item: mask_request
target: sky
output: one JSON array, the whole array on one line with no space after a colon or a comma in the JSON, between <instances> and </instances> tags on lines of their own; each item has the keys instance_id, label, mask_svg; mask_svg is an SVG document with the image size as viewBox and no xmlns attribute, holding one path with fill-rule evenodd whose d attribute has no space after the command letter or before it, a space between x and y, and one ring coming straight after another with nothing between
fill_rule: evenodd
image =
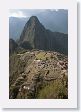
<instances>
[{"instance_id":1,"label":"sky","mask_svg":"<svg viewBox=\"0 0 81 112\"><path fill-rule=\"evenodd\" d=\"M19 17L17 18L25 17L23 18L29 17L33 14L34 15L39 13L44 12L48 10L53 11L58 11L58 9L10 9L9 12L9 17Z\"/></svg>"}]
</instances>

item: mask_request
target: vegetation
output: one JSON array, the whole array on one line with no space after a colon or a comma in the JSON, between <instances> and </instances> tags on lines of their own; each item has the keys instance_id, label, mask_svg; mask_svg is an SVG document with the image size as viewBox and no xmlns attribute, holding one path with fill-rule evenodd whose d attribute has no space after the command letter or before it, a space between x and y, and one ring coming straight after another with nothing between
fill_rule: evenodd
<instances>
[{"instance_id":1,"label":"vegetation","mask_svg":"<svg viewBox=\"0 0 81 112\"><path fill-rule=\"evenodd\" d=\"M10 73L9 80L9 84L10 88L9 91L10 98L17 99L27 98L32 99L32 98L45 99L64 99L68 98L68 82L67 69L64 68L65 70L63 71L57 63L59 63L61 59L61 64L64 59L64 61L63 63L67 61L67 57L63 56L65 55L60 56L60 59L57 55L57 54L60 55L59 53L50 52L46 51L39 51L41 50L35 51L37 50L27 51L25 50L24 52L23 49L20 53L15 52L11 55L10 56L10 61L9 59L10 67L9 71ZM24 87L30 89L26 89L25 91ZM63 65L62 68L63 69Z\"/></svg>"},{"instance_id":2,"label":"vegetation","mask_svg":"<svg viewBox=\"0 0 81 112\"><path fill-rule=\"evenodd\" d=\"M20 58L20 56L15 53L14 54L10 56L9 63L10 63L9 66L10 78L9 77L10 83L10 85L18 78L21 73L23 73L26 65L26 62L25 61L21 61Z\"/></svg>"},{"instance_id":3,"label":"vegetation","mask_svg":"<svg viewBox=\"0 0 81 112\"><path fill-rule=\"evenodd\" d=\"M41 52L37 54L36 57L37 60L46 60L45 54L47 54L45 52Z\"/></svg>"},{"instance_id":4,"label":"vegetation","mask_svg":"<svg viewBox=\"0 0 81 112\"><path fill-rule=\"evenodd\" d=\"M68 93L67 89L60 80L56 80L52 82L51 82L42 88L39 92L37 98L42 99L67 99L68 97Z\"/></svg>"}]
</instances>

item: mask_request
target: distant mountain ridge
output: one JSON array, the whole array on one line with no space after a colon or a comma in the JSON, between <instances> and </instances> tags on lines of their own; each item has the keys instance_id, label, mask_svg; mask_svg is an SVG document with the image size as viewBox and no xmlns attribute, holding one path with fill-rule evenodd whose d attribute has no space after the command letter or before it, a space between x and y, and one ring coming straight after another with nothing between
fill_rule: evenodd
<instances>
[{"instance_id":1,"label":"distant mountain ridge","mask_svg":"<svg viewBox=\"0 0 81 112\"><path fill-rule=\"evenodd\" d=\"M49 30L45 29L45 28L40 22L36 16L32 16L25 25L20 37L18 44L21 46L22 45L27 42L28 43L30 44L33 49L46 50L51 50L60 52L66 54L68 54L68 35L66 34L61 33L57 32L52 32Z\"/></svg>"},{"instance_id":2,"label":"distant mountain ridge","mask_svg":"<svg viewBox=\"0 0 81 112\"><path fill-rule=\"evenodd\" d=\"M28 19L26 18L22 18L10 17L9 20L9 38L11 38L15 40L19 39L20 36L25 24L26 23ZM15 32L15 33L14 34L14 32Z\"/></svg>"},{"instance_id":3,"label":"distant mountain ridge","mask_svg":"<svg viewBox=\"0 0 81 112\"><path fill-rule=\"evenodd\" d=\"M18 45L13 39L9 39L9 54L15 53L13 52L17 49Z\"/></svg>"}]
</instances>

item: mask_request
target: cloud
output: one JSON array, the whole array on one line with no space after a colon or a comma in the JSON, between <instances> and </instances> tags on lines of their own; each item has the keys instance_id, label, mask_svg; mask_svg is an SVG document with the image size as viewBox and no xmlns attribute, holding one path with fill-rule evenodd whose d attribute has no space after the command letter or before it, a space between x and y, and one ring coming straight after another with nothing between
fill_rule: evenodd
<instances>
[{"instance_id":1,"label":"cloud","mask_svg":"<svg viewBox=\"0 0 81 112\"><path fill-rule=\"evenodd\" d=\"M25 17L29 17L33 15L40 14L38 13L45 12L47 10L45 9L10 9L9 12L9 17L19 17L17 18Z\"/></svg>"},{"instance_id":2,"label":"cloud","mask_svg":"<svg viewBox=\"0 0 81 112\"><path fill-rule=\"evenodd\" d=\"M59 9L50 9L50 11L59 11Z\"/></svg>"},{"instance_id":3,"label":"cloud","mask_svg":"<svg viewBox=\"0 0 81 112\"><path fill-rule=\"evenodd\" d=\"M9 15L9 17L16 17L20 18L22 17L26 17L28 16L24 15L22 11L16 11L18 12L13 11L15 12L10 12Z\"/></svg>"},{"instance_id":4,"label":"cloud","mask_svg":"<svg viewBox=\"0 0 81 112\"><path fill-rule=\"evenodd\" d=\"M9 17L19 17L17 18L26 17L24 18L29 17L31 17L29 16L40 14L44 12L50 11L53 12L53 11L57 12L61 10L62 9L10 9L9 12Z\"/></svg>"}]
</instances>

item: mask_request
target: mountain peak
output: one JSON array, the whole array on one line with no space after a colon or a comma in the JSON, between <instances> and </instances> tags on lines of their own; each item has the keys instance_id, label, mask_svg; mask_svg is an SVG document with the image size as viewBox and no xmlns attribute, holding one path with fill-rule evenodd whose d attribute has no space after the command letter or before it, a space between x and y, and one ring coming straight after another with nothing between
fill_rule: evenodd
<instances>
[{"instance_id":1,"label":"mountain peak","mask_svg":"<svg viewBox=\"0 0 81 112\"><path fill-rule=\"evenodd\" d=\"M33 25L38 24L40 23L37 17L35 16L31 16L28 22L27 23L28 25L32 25L31 24Z\"/></svg>"},{"instance_id":2,"label":"mountain peak","mask_svg":"<svg viewBox=\"0 0 81 112\"><path fill-rule=\"evenodd\" d=\"M36 38L43 38L43 36L40 34L44 34L44 37L45 37L44 31L45 33L45 28L44 27L40 22L36 16L31 16L25 26L21 34L20 39L20 43L24 42L25 41L29 42L30 44L34 43ZM35 44L33 44L32 46L34 49L35 45ZM38 35L38 36L37 37L37 35Z\"/></svg>"},{"instance_id":3,"label":"mountain peak","mask_svg":"<svg viewBox=\"0 0 81 112\"><path fill-rule=\"evenodd\" d=\"M43 50L50 50L57 51L62 53L66 53L67 55L67 49L68 51L67 47L68 41L67 42L68 37L67 39L68 36L61 33L59 33L51 32L49 29L49 31L46 29L45 28L40 22L36 16L34 16L30 17L30 18L26 24L22 32L20 38L19 43L20 47L21 45L25 46L24 45L26 46L29 43L31 47L31 48Z\"/></svg>"},{"instance_id":4,"label":"mountain peak","mask_svg":"<svg viewBox=\"0 0 81 112\"><path fill-rule=\"evenodd\" d=\"M39 19L35 16L31 16L30 19L31 20L37 20Z\"/></svg>"}]
</instances>

